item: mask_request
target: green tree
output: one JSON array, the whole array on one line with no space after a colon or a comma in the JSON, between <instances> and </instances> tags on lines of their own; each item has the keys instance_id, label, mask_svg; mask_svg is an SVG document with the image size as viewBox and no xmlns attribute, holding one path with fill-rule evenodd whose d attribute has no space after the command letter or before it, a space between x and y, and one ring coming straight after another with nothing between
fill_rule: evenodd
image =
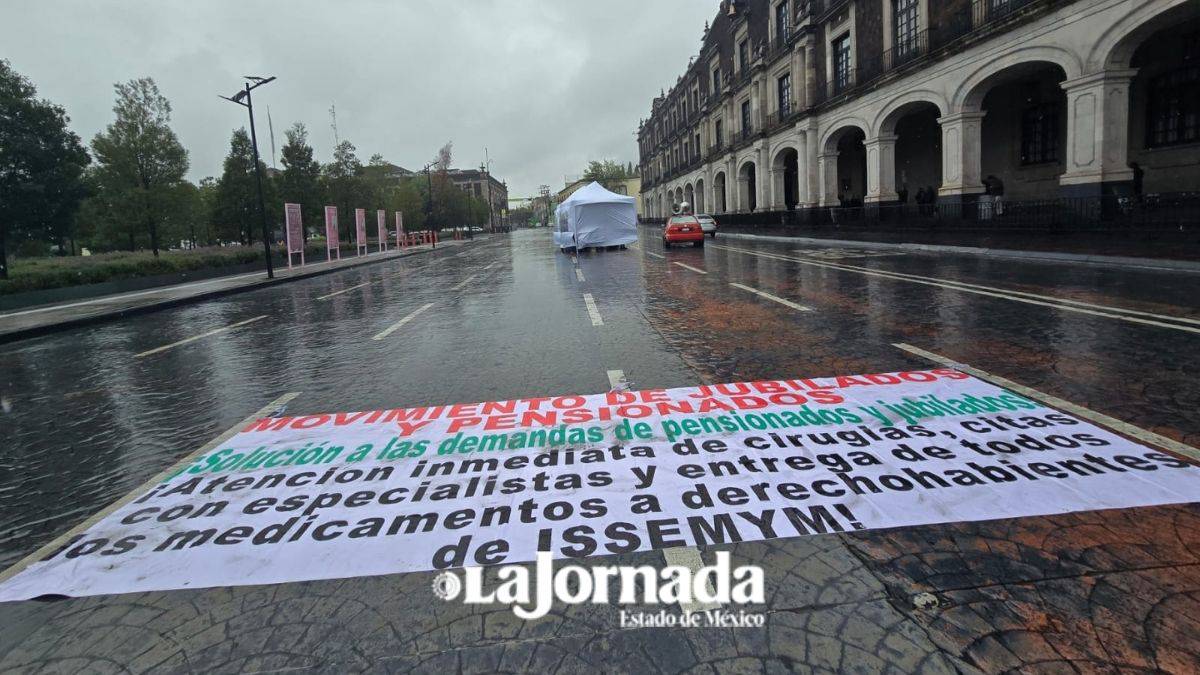
<instances>
[{"instance_id":1,"label":"green tree","mask_svg":"<svg viewBox=\"0 0 1200 675\"><path fill-rule=\"evenodd\" d=\"M149 237L150 246L157 257L160 246L160 224L164 216L162 210L168 201L167 194L182 182L189 165L187 152L170 126L171 105L150 77L114 85L118 100L113 108L116 120L92 140L92 148L103 173L107 174L102 181L108 188L129 193L131 210L125 215L130 227L143 226ZM131 245L136 239L130 235Z\"/></svg>"},{"instance_id":2,"label":"green tree","mask_svg":"<svg viewBox=\"0 0 1200 675\"><path fill-rule=\"evenodd\" d=\"M36 89L28 80L12 70L7 61L0 60L0 278L7 278L7 244L10 237L15 241L56 241L61 254L77 210L87 191L81 175L90 159L78 136L67 128L69 119L61 107L36 98Z\"/></svg>"},{"instance_id":3,"label":"green tree","mask_svg":"<svg viewBox=\"0 0 1200 675\"><path fill-rule=\"evenodd\" d=\"M608 159L601 161L591 160L581 178L587 182L595 181L610 189L624 180L633 177L632 173L626 166L612 160Z\"/></svg>"},{"instance_id":4,"label":"green tree","mask_svg":"<svg viewBox=\"0 0 1200 675\"><path fill-rule=\"evenodd\" d=\"M321 231L325 198L321 176L321 167L319 162L315 160L313 148L308 144L308 137L305 125L298 122L285 132L286 140L281 152L283 168L279 178L278 188L283 202L300 204L302 208L302 218L307 231Z\"/></svg>"},{"instance_id":5,"label":"green tree","mask_svg":"<svg viewBox=\"0 0 1200 675\"><path fill-rule=\"evenodd\" d=\"M258 198L252 142L246 128L238 128L231 136L230 149L223 163L223 172L216 185L214 217L216 235L223 240L236 240L246 245L253 243L260 221L258 215ZM269 180L264 180L264 197L269 196L271 192ZM265 174L266 170L260 160L259 169Z\"/></svg>"},{"instance_id":6,"label":"green tree","mask_svg":"<svg viewBox=\"0 0 1200 675\"><path fill-rule=\"evenodd\" d=\"M370 188L361 176L362 165L356 154L356 148L349 140L343 140L335 147L332 162L322 167L329 203L338 208L339 239L354 242L354 213L356 208L371 209L373 202Z\"/></svg>"}]
</instances>

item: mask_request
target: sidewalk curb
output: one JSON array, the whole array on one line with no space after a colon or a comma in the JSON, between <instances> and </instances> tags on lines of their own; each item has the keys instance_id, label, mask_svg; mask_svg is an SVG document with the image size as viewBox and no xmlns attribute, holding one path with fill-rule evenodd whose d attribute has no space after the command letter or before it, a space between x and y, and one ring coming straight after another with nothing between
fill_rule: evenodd
<instances>
[{"instance_id":1,"label":"sidewalk curb","mask_svg":"<svg viewBox=\"0 0 1200 675\"><path fill-rule=\"evenodd\" d=\"M855 247L859 248L951 253L1020 259L1026 261L1049 262L1068 262L1111 267L1134 268L1166 271L1200 273L1200 261L1194 261L1117 256L1018 250L930 244L900 243L785 236L722 232L721 237L778 242Z\"/></svg>"},{"instance_id":2,"label":"sidewalk curb","mask_svg":"<svg viewBox=\"0 0 1200 675\"><path fill-rule=\"evenodd\" d=\"M270 287L290 282L303 280L378 263L399 260L417 255L437 251L431 248L404 255L383 258L369 259L339 267L317 270L304 274L263 280L234 287L202 292L194 295L155 302L111 311L105 313L71 319L49 324L0 333L0 344L6 344L75 328L102 323L122 318L139 315L236 294ZM442 250L448 250L456 245Z\"/></svg>"}]
</instances>

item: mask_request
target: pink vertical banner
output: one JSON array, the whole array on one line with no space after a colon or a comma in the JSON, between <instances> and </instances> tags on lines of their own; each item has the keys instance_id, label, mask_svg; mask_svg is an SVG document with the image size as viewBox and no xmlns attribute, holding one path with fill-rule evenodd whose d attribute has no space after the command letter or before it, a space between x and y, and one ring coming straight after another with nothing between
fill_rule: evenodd
<instances>
[{"instance_id":1,"label":"pink vertical banner","mask_svg":"<svg viewBox=\"0 0 1200 675\"><path fill-rule=\"evenodd\" d=\"M300 265L304 266L304 250L305 240L302 223L301 204L285 203L286 241L289 269L293 265L292 256L297 253L300 255Z\"/></svg>"},{"instance_id":2,"label":"pink vertical banner","mask_svg":"<svg viewBox=\"0 0 1200 675\"><path fill-rule=\"evenodd\" d=\"M337 206L327 206L325 208L325 216L327 261L331 260L333 256L333 252L336 252L336 256L340 261L340 248L338 228L338 217Z\"/></svg>"},{"instance_id":3,"label":"pink vertical banner","mask_svg":"<svg viewBox=\"0 0 1200 675\"><path fill-rule=\"evenodd\" d=\"M359 208L355 210L356 255L364 255L367 251L365 217L365 209Z\"/></svg>"},{"instance_id":4,"label":"pink vertical banner","mask_svg":"<svg viewBox=\"0 0 1200 675\"><path fill-rule=\"evenodd\" d=\"M387 211L381 209L377 211L377 235L379 251L383 252L387 250L386 212Z\"/></svg>"},{"instance_id":5,"label":"pink vertical banner","mask_svg":"<svg viewBox=\"0 0 1200 675\"><path fill-rule=\"evenodd\" d=\"M405 247L407 243L405 237L402 212L397 211L395 213L397 248Z\"/></svg>"}]
</instances>

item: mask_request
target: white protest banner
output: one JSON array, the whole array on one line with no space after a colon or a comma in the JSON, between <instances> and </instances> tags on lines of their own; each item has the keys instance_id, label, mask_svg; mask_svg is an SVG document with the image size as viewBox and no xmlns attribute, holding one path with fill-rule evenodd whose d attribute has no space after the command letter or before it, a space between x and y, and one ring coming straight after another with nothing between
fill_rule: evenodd
<instances>
[{"instance_id":1,"label":"white protest banner","mask_svg":"<svg viewBox=\"0 0 1200 675\"><path fill-rule=\"evenodd\" d=\"M304 266L304 251L305 239L302 224L301 204L285 203L286 241L289 268L292 267L292 256L297 253L300 255L300 264Z\"/></svg>"},{"instance_id":2,"label":"white protest banner","mask_svg":"<svg viewBox=\"0 0 1200 675\"><path fill-rule=\"evenodd\" d=\"M361 208L355 208L355 215L356 247L356 255L362 255L367 253L366 229L365 222L365 210Z\"/></svg>"},{"instance_id":3,"label":"white protest banner","mask_svg":"<svg viewBox=\"0 0 1200 675\"><path fill-rule=\"evenodd\" d=\"M73 596L352 577L533 560L539 548L567 558L870 529L1188 502L1200 497L1200 469L1166 452L1155 450L957 371L939 369L863 376L771 381L415 408L261 419L18 573L0 587L0 600L20 600L50 594Z\"/></svg>"},{"instance_id":4,"label":"white protest banner","mask_svg":"<svg viewBox=\"0 0 1200 675\"><path fill-rule=\"evenodd\" d=\"M379 208L377 211L377 234L379 251L382 252L387 250L386 211Z\"/></svg>"},{"instance_id":5,"label":"white protest banner","mask_svg":"<svg viewBox=\"0 0 1200 675\"><path fill-rule=\"evenodd\" d=\"M326 206L325 209L327 261L333 258L333 252L336 252L336 256L340 261L340 245L338 227L338 217L337 206Z\"/></svg>"}]
</instances>

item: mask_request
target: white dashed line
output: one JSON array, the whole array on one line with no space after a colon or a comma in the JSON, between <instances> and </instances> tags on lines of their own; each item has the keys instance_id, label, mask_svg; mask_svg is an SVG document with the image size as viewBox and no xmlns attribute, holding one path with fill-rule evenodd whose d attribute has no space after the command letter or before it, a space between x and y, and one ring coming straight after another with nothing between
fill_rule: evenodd
<instances>
[{"instance_id":1,"label":"white dashed line","mask_svg":"<svg viewBox=\"0 0 1200 675\"><path fill-rule=\"evenodd\" d=\"M450 288L451 291L456 291L460 290L473 280L475 279L476 275L472 274L455 286Z\"/></svg>"},{"instance_id":2,"label":"white dashed line","mask_svg":"<svg viewBox=\"0 0 1200 675\"><path fill-rule=\"evenodd\" d=\"M676 261L672 263L681 267L700 274L706 274L708 273L704 270L685 264L681 262Z\"/></svg>"},{"instance_id":3,"label":"white dashed line","mask_svg":"<svg viewBox=\"0 0 1200 675\"><path fill-rule=\"evenodd\" d=\"M576 256L573 255L571 258L572 263L574 264L578 264L578 260Z\"/></svg>"},{"instance_id":4,"label":"white dashed line","mask_svg":"<svg viewBox=\"0 0 1200 675\"><path fill-rule=\"evenodd\" d=\"M207 337L220 333L267 318L268 315L260 315L249 319L216 329L194 336L166 345L136 354L134 358L139 358L158 353Z\"/></svg>"},{"instance_id":5,"label":"white dashed line","mask_svg":"<svg viewBox=\"0 0 1200 675\"><path fill-rule=\"evenodd\" d=\"M483 268L484 272L485 271L490 269L498 263L494 261L495 262L490 263Z\"/></svg>"},{"instance_id":6,"label":"white dashed line","mask_svg":"<svg viewBox=\"0 0 1200 675\"><path fill-rule=\"evenodd\" d=\"M575 268L575 272L578 282L584 282L585 278L581 269L579 268Z\"/></svg>"},{"instance_id":7,"label":"white dashed line","mask_svg":"<svg viewBox=\"0 0 1200 675\"><path fill-rule=\"evenodd\" d=\"M323 300L360 288L369 285L374 282L366 282L342 290L327 294L327 295L319 296L315 299L319 300Z\"/></svg>"},{"instance_id":8,"label":"white dashed line","mask_svg":"<svg viewBox=\"0 0 1200 675\"><path fill-rule=\"evenodd\" d=\"M1004 378L905 343L893 343L893 346L910 353L987 381L1026 397L1040 401L1052 407L1110 428L1131 437L1152 445L1167 449L1195 460L1200 460L1200 450L1156 433L1135 426L1046 393L1041 392Z\"/></svg>"},{"instance_id":9,"label":"white dashed line","mask_svg":"<svg viewBox=\"0 0 1200 675\"><path fill-rule=\"evenodd\" d=\"M644 249L643 253L650 256L661 259L665 259L665 256L660 254L655 253Z\"/></svg>"},{"instance_id":10,"label":"white dashed line","mask_svg":"<svg viewBox=\"0 0 1200 675\"><path fill-rule=\"evenodd\" d=\"M603 321L593 297L591 294L583 294L584 301L593 326L604 326Z\"/></svg>"},{"instance_id":11,"label":"white dashed line","mask_svg":"<svg viewBox=\"0 0 1200 675\"><path fill-rule=\"evenodd\" d=\"M738 283L730 283L731 286L753 293L759 296L786 306L799 311L813 311L810 307L804 306L754 288Z\"/></svg>"},{"instance_id":12,"label":"white dashed line","mask_svg":"<svg viewBox=\"0 0 1200 675\"><path fill-rule=\"evenodd\" d=\"M402 327L418 315L426 310L434 304L432 303L427 303L378 334L372 337L373 340L381 340Z\"/></svg>"}]
</instances>

